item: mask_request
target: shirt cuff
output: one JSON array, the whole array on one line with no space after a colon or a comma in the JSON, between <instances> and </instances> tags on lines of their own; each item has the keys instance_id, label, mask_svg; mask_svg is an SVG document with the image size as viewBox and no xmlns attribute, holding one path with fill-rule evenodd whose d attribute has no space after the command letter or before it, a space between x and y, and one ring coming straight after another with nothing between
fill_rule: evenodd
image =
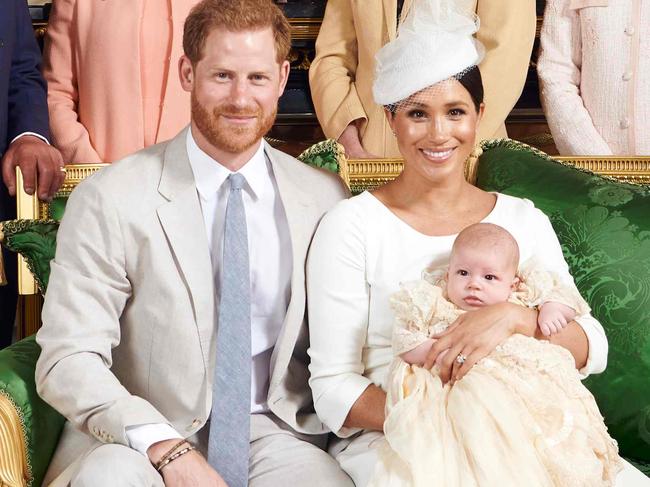
<instances>
[{"instance_id":1,"label":"shirt cuff","mask_svg":"<svg viewBox=\"0 0 650 487\"><path fill-rule=\"evenodd\" d=\"M351 408L364 391L372 384L372 381L362 375L352 373L341 382L337 382L335 388L322 396L315 404L316 409L319 416L326 425L339 437L346 438L361 430L361 428L351 428L343 426ZM326 400L327 404L323 404Z\"/></svg>"},{"instance_id":2,"label":"shirt cuff","mask_svg":"<svg viewBox=\"0 0 650 487\"><path fill-rule=\"evenodd\" d=\"M587 363L578 371L582 380L591 374L600 373L604 371L607 365L608 345L604 330L598 321L590 315L583 315L575 318L575 320L582 328L587 336L589 348Z\"/></svg>"},{"instance_id":3,"label":"shirt cuff","mask_svg":"<svg viewBox=\"0 0 650 487\"><path fill-rule=\"evenodd\" d=\"M131 426L126 427L126 435L129 442L129 446L133 449L148 457L147 451L151 445L158 442L173 439L184 439L176 430L167 424L159 423L161 424L150 424Z\"/></svg>"},{"instance_id":4,"label":"shirt cuff","mask_svg":"<svg viewBox=\"0 0 650 487\"><path fill-rule=\"evenodd\" d=\"M39 134L34 132L23 132L12 139L9 145L21 137L29 135L34 136L40 139L46 143L46 144L50 145L50 143L46 138Z\"/></svg>"}]
</instances>

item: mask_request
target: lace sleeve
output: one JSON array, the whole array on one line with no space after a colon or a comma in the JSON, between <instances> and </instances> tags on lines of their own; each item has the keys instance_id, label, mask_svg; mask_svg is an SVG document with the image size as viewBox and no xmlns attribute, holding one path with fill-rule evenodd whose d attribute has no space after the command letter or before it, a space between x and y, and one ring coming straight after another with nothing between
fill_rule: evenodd
<instances>
[{"instance_id":1,"label":"lace sleeve","mask_svg":"<svg viewBox=\"0 0 650 487\"><path fill-rule=\"evenodd\" d=\"M443 322L445 316L449 314L449 308L454 306L443 298L441 288L423 280L400 284L400 290L391 296L391 304L395 317L392 344L394 356L400 355L413 349L428 339L432 334L444 330L450 322Z\"/></svg>"},{"instance_id":2,"label":"lace sleeve","mask_svg":"<svg viewBox=\"0 0 650 487\"><path fill-rule=\"evenodd\" d=\"M538 306L551 301L567 305L575 310L578 316L586 314L590 312L590 308L579 292L575 285L570 286L565 282L563 282L557 274L543 269L537 259L533 258L522 264L519 272L520 282L516 290L513 294L514 301L529 307Z\"/></svg>"}]
</instances>

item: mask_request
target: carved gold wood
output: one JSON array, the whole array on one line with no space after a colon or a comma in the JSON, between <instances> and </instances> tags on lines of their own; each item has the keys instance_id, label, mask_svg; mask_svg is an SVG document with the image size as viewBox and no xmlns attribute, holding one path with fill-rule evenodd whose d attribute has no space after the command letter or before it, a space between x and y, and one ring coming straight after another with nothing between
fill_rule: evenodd
<instances>
[{"instance_id":1,"label":"carved gold wood","mask_svg":"<svg viewBox=\"0 0 650 487\"><path fill-rule=\"evenodd\" d=\"M556 157L557 160L603 175L613 177L622 181L637 184L650 184L650 156L640 157ZM350 159L343 162L341 176L353 192L358 192L377 187L393 179L399 175L403 167L403 160L399 158L391 159Z\"/></svg>"},{"instance_id":2,"label":"carved gold wood","mask_svg":"<svg viewBox=\"0 0 650 487\"><path fill-rule=\"evenodd\" d=\"M26 444L22 427L22 423L14 403L8 396L0 392L0 487L26 487L30 476L29 467L27 460L26 448Z\"/></svg>"},{"instance_id":3,"label":"carved gold wood","mask_svg":"<svg viewBox=\"0 0 650 487\"><path fill-rule=\"evenodd\" d=\"M47 203L39 202L35 191L33 195L29 195L23 191L23 178L19 168L16 168L18 193L17 196L17 217L20 219L44 219L48 218L48 208ZM63 184L55 196L67 196L78 183L91 174L108 164L76 164L74 165L66 165L66 177ZM32 295L38 292L37 286L35 281L28 269L25 260L19 255L18 268L18 290L20 295Z\"/></svg>"},{"instance_id":4,"label":"carved gold wood","mask_svg":"<svg viewBox=\"0 0 650 487\"><path fill-rule=\"evenodd\" d=\"M322 18L289 18L289 23L291 27L291 32L292 40L315 40L319 32L322 21Z\"/></svg>"}]
</instances>

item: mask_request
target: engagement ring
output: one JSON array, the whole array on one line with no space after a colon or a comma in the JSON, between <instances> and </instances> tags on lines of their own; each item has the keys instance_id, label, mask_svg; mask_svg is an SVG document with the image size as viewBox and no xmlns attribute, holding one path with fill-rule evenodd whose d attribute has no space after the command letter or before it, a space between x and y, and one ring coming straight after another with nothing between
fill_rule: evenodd
<instances>
[{"instance_id":1,"label":"engagement ring","mask_svg":"<svg viewBox=\"0 0 650 487\"><path fill-rule=\"evenodd\" d=\"M462 354L463 353L459 353L455 360L458 364L462 365L466 360L467 357Z\"/></svg>"}]
</instances>

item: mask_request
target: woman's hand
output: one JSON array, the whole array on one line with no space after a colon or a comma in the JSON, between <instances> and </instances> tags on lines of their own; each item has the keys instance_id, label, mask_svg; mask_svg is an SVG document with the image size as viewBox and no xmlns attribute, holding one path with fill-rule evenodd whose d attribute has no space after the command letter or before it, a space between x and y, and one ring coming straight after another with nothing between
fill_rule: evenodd
<instances>
[{"instance_id":1,"label":"woman's hand","mask_svg":"<svg viewBox=\"0 0 650 487\"><path fill-rule=\"evenodd\" d=\"M465 313L461 316L443 332L432 337L437 339L429 352L424 364L424 368L431 368L440 354L445 351L449 351L439 360L438 365L440 369L439 375L443 383L459 381L474 365L478 361L493 351L497 346L514 333L533 334L536 327L537 311L510 303L499 303ZM457 360L461 353L464 361Z\"/></svg>"}]
</instances>

